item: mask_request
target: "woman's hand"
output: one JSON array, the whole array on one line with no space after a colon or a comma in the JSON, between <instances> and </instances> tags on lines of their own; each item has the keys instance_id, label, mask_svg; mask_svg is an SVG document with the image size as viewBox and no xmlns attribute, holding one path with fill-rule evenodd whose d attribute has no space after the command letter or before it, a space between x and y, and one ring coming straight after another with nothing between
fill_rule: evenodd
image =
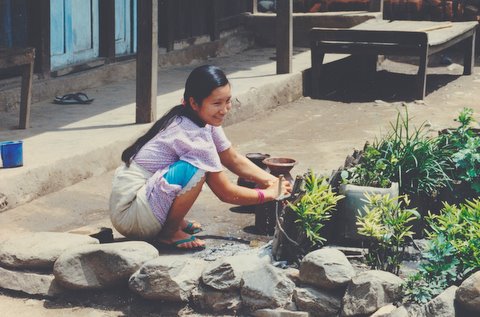
<instances>
[{"instance_id":1,"label":"woman's hand","mask_svg":"<svg viewBox=\"0 0 480 317\"><path fill-rule=\"evenodd\" d=\"M263 189L265 197L265 200L270 201L275 200L277 197L287 195L292 191L292 187L289 181L283 179L281 184L280 195L279 192L279 179L275 177L275 180L269 181L267 187Z\"/></svg>"}]
</instances>

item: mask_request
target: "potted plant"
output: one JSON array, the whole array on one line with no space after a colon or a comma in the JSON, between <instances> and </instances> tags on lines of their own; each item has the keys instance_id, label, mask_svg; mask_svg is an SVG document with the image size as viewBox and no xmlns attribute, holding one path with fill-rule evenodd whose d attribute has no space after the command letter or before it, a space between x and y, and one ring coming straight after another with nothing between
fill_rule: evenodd
<instances>
[{"instance_id":1,"label":"potted plant","mask_svg":"<svg viewBox=\"0 0 480 317\"><path fill-rule=\"evenodd\" d=\"M389 192L390 197L408 194L412 202L412 206L417 206L421 215L426 215L429 210L438 211L440 207L438 197L438 192L449 184L450 178L447 173L449 167L449 153L439 143L439 139L429 135L428 131L424 123L418 128L410 126L410 120L407 109L404 115L398 113L395 122L390 124L391 128L389 132L371 145L367 145L357 167L352 172L347 169L343 178L345 184L354 185L378 185L386 187L389 181L393 184L398 183L398 193ZM414 227L417 236L422 236L424 223L421 218ZM362 210L362 194L357 194L359 202L359 207L353 207L357 210ZM340 188L342 194L346 196L342 208L349 200L349 194ZM350 216L350 224L352 224L351 215ZM391 189L395 190L394 184ZM352 210L347 212L351 214Z\"/></svg>"},{"instance_id":2,"label":"potted plant","mask_svg":"<svg viewBox=\"0 0 480 317\"><path fill-rule=\"evenodd\" d=\"M340 173L342 181L338 188L339 193L345 197L339 204L339 206L335 221L336 233L337 242L352 244L363 241L364 237L358 234L356 224L356 218L358 214L362 214L365 206L365 195L388 195L391 197L395 197L399 195L398 183L390 181L391 176L387 168L389 163L381 156L381 152L366 142L363 151L356 152L357 160L351 161L350 167L343 170Z\"/></svg>"}]
</instances>

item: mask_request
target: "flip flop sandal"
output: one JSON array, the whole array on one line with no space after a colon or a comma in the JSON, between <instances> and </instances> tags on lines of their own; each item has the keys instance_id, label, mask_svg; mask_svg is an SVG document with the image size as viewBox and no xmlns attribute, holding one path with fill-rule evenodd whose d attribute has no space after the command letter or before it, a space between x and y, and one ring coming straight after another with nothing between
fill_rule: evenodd
<instances>
[{"instance_id":1,"label":"flip flop sandal","mask_svg":"<svg viewBox=\"0 0 480 317\"><path fill-rule=\"evenodd\" d=\"M93 98L89 98L85 93L78 92L78 93L71 94L67 94L62 96L56 96L53 102L57 104L89 104L94 100Z\"/></svg>"},{"instance_id":2,"label":"flip flop sandal","mask_svg":"<svg viewBox=\"0 0 480 317\"><path fill-rule=\"evenodd\" d=\"M190 236L190 238L174 241L170 243L159 241L159 244L161 247L175 250L192 251L196 251L203 250L207 247L203 246L190 247L188 248L180 247L180 245L190 242L192 242L196 240L196 236Z\"/></svg>"},{"instance_id":3,"label":"flip flop sandal","mask_svg":"<svg viewBox=\"0 0 480 317\"><path fill-rule=\"evenodd\" d=\"M187 226L184 228L183 229L184 232L190 234L195 234L201 232L203 229L200 227L194 227L194 225L198 223L190 221L189 221L187 221Z\"/></svg>"}]
</instances>

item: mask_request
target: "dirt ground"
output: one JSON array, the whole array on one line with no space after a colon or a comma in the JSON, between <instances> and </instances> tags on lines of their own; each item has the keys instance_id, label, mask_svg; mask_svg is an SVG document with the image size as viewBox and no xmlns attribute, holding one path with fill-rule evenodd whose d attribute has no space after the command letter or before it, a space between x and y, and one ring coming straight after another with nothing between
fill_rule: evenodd
<instances>
[{"instance_id":1,"label":"dirt ground","mask_svg":"<svg viewBox=\"0 0 480 317\"><path fill-rule=\"evenodd\" d=\"M328 70L332 73L326 88L326 95L323 100L302 99L278 108L263 116L227 127L226 132L232 142L241 153L256 152L269 153L275 156L295 157L299 162L291 174L304 172L309 168L326 175L343 163L345 156L387 130L390 122L395 119L398 111L408 110L413 122L418 125L424 122L433 133L446 127L455 126L454 119L464 106L475 109L476 119L480 120L480 69L478 61L475 70L477 74L470 76L462 76L462 59L454 52L449 52L447 56L436 56L432 58L427 81L427 96L424 101L414 101L411 96L416 68L415 63L409 60L387 59L381 64L375 77L361 77L358 65L349 64ZM26 296L19 293L2 291L0 295L0 311L2 316L46 316L50 317L71 316L200 316L187 307L155 303L118 291L78 294L75 298L51 300ZM40 231L50 229L52 225L47 214L40 213L34 224L29 217L30 209L34 208L48 210L49 214L57 212L53 207L67 196L78 196L78 192L88 190L97 192L88 212L70 211L69 215L63 210L62 222L56 225L55 230L69 230L90 223L104 224L108 222L106 215L106 200L111 173L87 180L72 187L33 202L13 213L1 215L2 226L18 231L27 230ZM205 235L233 237L249 242L253 241L266 242L271 238L257 235L251 230L254 222L254 215L232 212L232 206L219 202L207 188L193 208L192 215L193 219L215 219L205 225ZM211 243L218 247L232 242L220 240ZM451 58L452 64L445 64Z\"/></svg>"}]
</instances>

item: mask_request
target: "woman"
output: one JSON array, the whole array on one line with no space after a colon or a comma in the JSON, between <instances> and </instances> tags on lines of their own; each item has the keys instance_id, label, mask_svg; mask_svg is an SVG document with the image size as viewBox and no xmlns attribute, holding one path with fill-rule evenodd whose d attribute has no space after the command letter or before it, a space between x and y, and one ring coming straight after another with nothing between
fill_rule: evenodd
<instances>
[{"instance_id":1,"label":"woman","mask_svg":"<svg viewBox=\"0 0 480 317\"><path fill-rule=\"evenodd\" d=\"M218 198L224 202L241 205L255 204L273 200L278 196L278 179L261 169L233 149L221 126L227 113L231 108L231 85L222 70L215 66L205 65L193 70L186 81L183 102L174 107L154 124L146 134L142 136L122 153L122 160L126 164L116 169L110 201L111 219L114 226L120 233L129 238L146 240L155 239L162 243L185 249L196 249L205 247L205 242L192 235L201 230L200 224L186 221L185 217L200 193L202 187L205 181ZM238 186L231 182L224 171L223 166L239 176L257 183L261 189L251 189ZM282 195L291 192L291 185L284 180L281 185Z\"/></svg>"}]
</instances>

